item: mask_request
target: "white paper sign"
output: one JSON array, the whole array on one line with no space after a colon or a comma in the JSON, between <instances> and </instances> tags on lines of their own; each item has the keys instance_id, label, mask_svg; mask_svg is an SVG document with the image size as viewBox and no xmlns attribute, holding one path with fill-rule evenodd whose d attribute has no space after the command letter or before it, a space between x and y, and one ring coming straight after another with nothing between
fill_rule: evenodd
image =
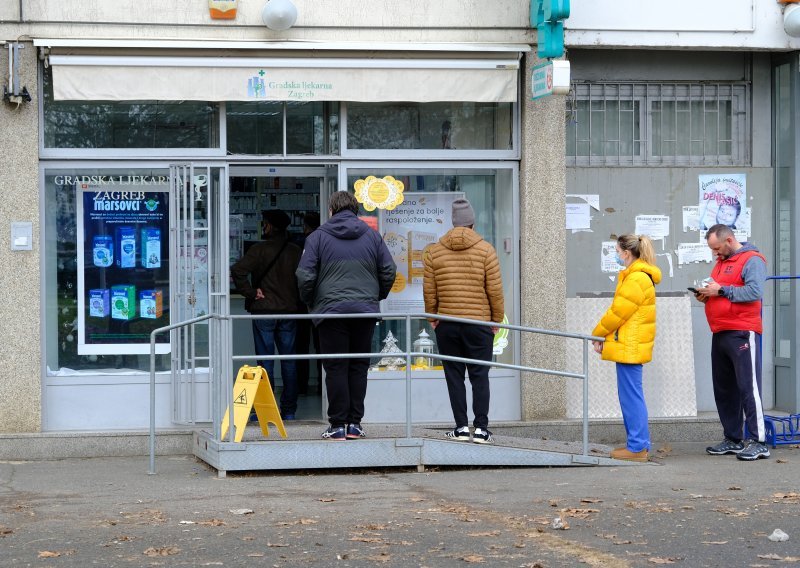
<instances>
[{"instance_id":1,"label":"white paper sign","mask_svg":"<svg viewBox=\"0 0 800 568\"><path fill-rule=\"evenodd\" d=\"M699 206L682 206L683 224L683 232L694 231L699 231Z\"/></svg>"},{"instance_id":2,"label":"white paper sign","mask_svg":"<svg viewBox=\"0 0 800 568\"><path fill-rule=\"evenodd\" d=\"M690 263L703 262L711 263L712 259L712 254L710 249L706 243L680 243L676 252L678 259L678 264L682 265Z\"/></svg>"},{"instance_id":3,"label":"white paper sign","mask_svg":"<svg viewBox=\"0 0 800 568\"><path fill-rule=\"evenodd\" d=\"M588 203L579 203L577 204L566 204L566 229L571 230L590 229L590 207Z\"/></svg>"},{"instance_id":4,"label":"white paper sign","mask_svg":"<svg viewBox=\"0 0 800 568\"><path fill-rule=\"evenodd\" d=\"M635 218L635 233L638 235L646 235L654 239L660 239L669 235L669 216L657 215L637 215Z\"/></svg>"},{"instance_id":5,"label":"white paper sign","mask_svg":"<svg viewBox=\"0 0 800 568\"><path fill-rule=\"evenodd\" d=\"M599 211L600 207L599 202L599 195L585 194L567 194L566 197L569 198L575 198L580 199L584 201L590 205L594 209Z\"/></svg>"},{"instance_id":6,"label":"white paper sign","mask_svg":"<svg viewBox=\"0 0 800 568\"><path fill-rule=\"evenodd\" d=\"M616 261L616 241L605 241L601 243L601 255L600 259L601 263L601 271L604 273L616 273L621 270L621 266Z\"/></svg>"}]
</instances>

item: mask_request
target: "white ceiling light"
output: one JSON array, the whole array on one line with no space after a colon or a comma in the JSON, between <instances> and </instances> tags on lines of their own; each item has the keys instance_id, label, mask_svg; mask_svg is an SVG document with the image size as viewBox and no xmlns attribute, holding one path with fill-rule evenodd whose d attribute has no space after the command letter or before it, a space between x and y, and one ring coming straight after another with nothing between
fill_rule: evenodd
<instances>
[{"instance_id":1,"label":"white ceiling light","mask_svg":"<svg viewBox=\"0 0 800 568\"><path fill-rule=\"evenodd\" d=\"M794 37L800 37L800 6L796 5L790 5L785 7L784 12L784 29L787 35Z\"/></svg>"},{"instance_id":2,"label":"white ceiling light","mask_svg":"<svg viewBox=\"0 0 800 568\"><path fill-rule=\"evenodd\" d=\"M297 17L297 10L294 4L289 0L269 0L262 10L262 21L268 28L279 31L286 30L292 27L296 21Z\"/></svg>"}]
</instances>

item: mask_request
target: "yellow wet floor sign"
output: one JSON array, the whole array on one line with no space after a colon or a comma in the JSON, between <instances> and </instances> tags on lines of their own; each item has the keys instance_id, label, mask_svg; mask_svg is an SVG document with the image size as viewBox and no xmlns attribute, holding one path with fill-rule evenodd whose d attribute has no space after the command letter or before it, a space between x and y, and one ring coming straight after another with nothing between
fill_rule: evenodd
<instances>
[{"instance_id":1,"label":"yellow wet floor sign","mask_svg":"<svg viewBox=\"0 0 800 568\"><path fill-rule=\"evenodd\" d=\"M288 437L266 372L262 367L242 366L239 371L233 389L233 397L235 437L235 442L241 442L252 409L255 410L262 433L265 437L269 436L268 423L274 424L283 438ZM224 439L228 431L229 423L229 410L226 410L221 427L221 439Z\"/></svg>"}]
</instances>

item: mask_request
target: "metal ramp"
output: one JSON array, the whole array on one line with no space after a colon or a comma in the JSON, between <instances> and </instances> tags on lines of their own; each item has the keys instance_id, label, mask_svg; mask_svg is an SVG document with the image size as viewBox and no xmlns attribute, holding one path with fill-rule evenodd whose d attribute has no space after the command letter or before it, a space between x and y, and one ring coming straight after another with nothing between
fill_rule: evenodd
<instances>
[{"instance_id":1,"label":"metal ramp","mask_svg":"<svg viewBox=\"0 0 800 568\"><path fill-rule=\"evenodd\" d=\"M228 471L261 471L385 467L416 467L418 471L434 466L625 466L646 464L613 460L608 455L610 447L590 444L588 455L583 455L581 442L564 442L496 435L494 444L486 445L444 439L444 428L414 427L411 437L404 437L401 425L366 425L369 438L340 442L318 439L324 424L314 424L288 424L286 428L289 438L283 440L271 431L272 438L264 439L258 426L249 426L241 443L220 441L208 430L196 431L193 438L194 455L217 470L220 477L224 477Z\"/></svg>"}]
</instances>

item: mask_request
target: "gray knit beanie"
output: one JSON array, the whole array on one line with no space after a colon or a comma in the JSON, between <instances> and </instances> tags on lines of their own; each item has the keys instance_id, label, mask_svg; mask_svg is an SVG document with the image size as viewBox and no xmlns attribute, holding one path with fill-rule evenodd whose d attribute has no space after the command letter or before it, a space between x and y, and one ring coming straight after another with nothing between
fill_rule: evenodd
<instances>
[{"instance_id":1,"label":"gray knit beanie","mask_svg":"<svg viewBox=\"0 0 800 568\"><path fill-rule=\"evenodd\" d=\"M475 214L471 205L467 199L456 199L452 204L452 225L455 227L460 227L475 225Z\"/></svg>"}]
</instances>

